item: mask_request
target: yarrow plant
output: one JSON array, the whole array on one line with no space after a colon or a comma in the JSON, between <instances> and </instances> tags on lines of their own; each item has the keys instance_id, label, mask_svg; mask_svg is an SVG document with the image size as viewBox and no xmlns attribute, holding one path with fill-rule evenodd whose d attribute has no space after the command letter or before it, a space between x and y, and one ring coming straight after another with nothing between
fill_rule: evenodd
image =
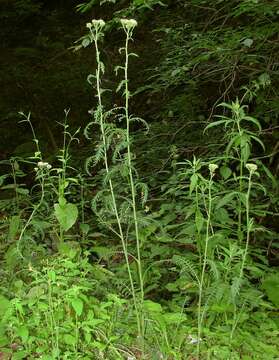
<instances>
[{"instance_id":1,"label":"yarrow plant","mask_svg":"<svg viewBox=\"0 0 279 360\"><path fill-rule=\"evenodd\" d=\"M136 20L132 19L121 19L120 22L126 35L125 47L120 49L125 52L125 66L116 66L116 74L118 70L124 70L124 79L120 82L116 91L123 89L123 95L125 103L123 107L105 111L103 104L103 94L105 90L101 86L101 78L105 70L105 65L101 60L99 46L99 40L104 36L103 29L106 23L102 20L94 20L86 25L90 32L90 41L95 45L97 67L95 74L88 77L89 83L94 78L96 84L98 104L96 110L92 112L94 119L87 127L86 134L88 134L88 129L93 123L99 125L101 133L101 144L99 144L96 156L94 157L94 163L98 162L102 156L105 168L106 176L106 182L108 183L111 201L111 205L117 224L117 231L110 226L110 230L117 234L120 238L124 255L136 313L139 339L143 340L144 334L144 320L142 308L143 304L144 296L143 280L141 264L141 256L136 196L138 184L135 183L133 166L132 161L130 125L131 121L143 121L138 118L132 117L129 112L129 100L131 96L128 85L128 77L129 57L136 54L129 53L129 42L132 38L133 31L137 24ZM131 199L127 203L129 207L131 203L133 218L133 224L135 233L137 254L135 258L137 266L137 274L140 292L139 300L137 295L129 259L127 236L124 231L122 217L122 204L118 204L114 181L111 175L111 171L108 155L108 150L111 146L112 142L112 136L115 136L116 140L119 144L117 149L113 150L113 159L117 158L122 161L125 171L128 175ZM126 130L118 129L107 121L113 113L119 120L126 122ZM123 153L126 149L126 154L121 156L120 149ZM98 196L97 196L94 203L98 202ZM116 114L119 110L120 114Z\"/></svg>"},{"instance_id":2,"label":"yarrow plant","mask_svg":"<svg viewBox=\"0 0 279 360\"><path fill-rule=\"evenodd\" d=\"M205 242L203 256L201 276L199 283L199 288L198 311L198 339L202 339L201 338L202 332L202 326L204 314L205 309L202 312L202 302L204 282L205 275L206 271L206 267L208 262L208 254L209 240L211 236L210 231L213 232L211 228L212 204L212 192L213 178L217 169L218 169L218 164L209 163L208 168L210 173L210 177L208 183L208 197L207 212L206 229ZM197 340L197 346L198 356L200 353L200 340Z\"/></svg>"}]
</instances>

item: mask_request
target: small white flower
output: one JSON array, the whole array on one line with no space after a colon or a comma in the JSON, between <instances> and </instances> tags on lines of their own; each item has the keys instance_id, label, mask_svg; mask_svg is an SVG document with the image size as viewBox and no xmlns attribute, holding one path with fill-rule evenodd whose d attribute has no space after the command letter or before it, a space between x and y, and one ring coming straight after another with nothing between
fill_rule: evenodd
<instances>
[{"instance_id":1,"label":"small white flower","mask_svg":"<svg viewBox=\"0 0 279 360\"><path fill-rule=\"evenodd\" d=\"M256 164L248 163L247 162L246 167L251 174L255 173L257 169L258 168Z\"/></svg>"},{"instance_id":2,"label":"small white flower","mask_svg":"<svg viewBox=\"0 0 279 360\"><path fill-rule=\"evenodd\" d=\"M86 26L89 30L90 29L92 28L92 23L87 23Z\"/></svg>"},{"instance_id":3,"label":"small white flower","mask_svg":"<svg viewBox=\"0 0 279 360\"><path fill-rule=\"evenodd\" d=\"M218 165L216 164L209 164L208 168L209 168L210 173L213 175L218 168Z\"/></svg>"},{"instance_id":4,"label":"small white flower","mask_svg":"<svg viewBox=\"0 0 279 360\"><path fill-rule=\"evenodd\" d=\"M44 162L40 161L37 163L38 168L42 169L44 166Z\"/></svg>"},{"instance_id":5,"label":"small white flower","mask_svg":"<svg viewBox=\"0 0 279 360\"><path fill-rule=\"evenodd\" d=\"M38 171L38 167L35 167L34 170L36 173Z\"/></svg>"},{"instance_id":6,"label":"small white flower","mask_svg":"<svg viewBox=\"0 0 279 360\"><path fill-rule=\"evenodd\" d=\"M49 170L53 167L49 164L46 165L47 170Z\"/></svg>"}]
</instances>

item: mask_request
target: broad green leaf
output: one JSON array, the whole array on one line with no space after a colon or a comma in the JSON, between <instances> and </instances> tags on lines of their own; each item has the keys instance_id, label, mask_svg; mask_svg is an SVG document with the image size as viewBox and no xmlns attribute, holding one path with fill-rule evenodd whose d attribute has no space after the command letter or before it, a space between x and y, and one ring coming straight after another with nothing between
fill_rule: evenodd
<instances>
[{"instance_id":1,"label":"broad green leaf","mask_svg":"<svg viewBox=\"0 0 279 360\"><path fill-rule=\"evenodd\" d=\"M227 224L232 223L232 221L229 216L229 214L225 208L223 207L216 209L215 216L217 221L222 224Z\"/></svg>"},{"instance_id":2,"label":"broad green leaf","mask_svg":"<svg viewBox=\"0 0 279 360\"><path fill-rule=\"evenodd\" d=\"M158 303L154 302L150 300L145 300L143 305L145 310L151 313L161 313L163 311L162 306Z\"/></svg>"},{"instance_id":3,"label":"broad green leaf","mask_svg":"<svg viewBox=\"0 0 279 360\"><path fill-rule=\"evenodd\" d=\"M53 358L49 355L43 355L39 358L42 360L53 360Z\"/></svg>"},{"instance_id":4,"label":"broad green leaf","mask_svg":"<svg viewBox=\"0 0 279 360\"><path fill-rule=\"evenodd\" d=\"M198 182L198 176L197 174L193 174L190 179L190 195L191 195L193 191L196 187Z\"/></svg>"},{"instance_id":5,"label":"broad green leaf","mask_svg":"<svg viewBox=\"0 0 279 360\"><path fill-rule=\"evenodd\" d=\"M83 311L83 301L79 298L75 298L71 300L71 304L73 307L75 311L78 316L81 316Z\"/></svg>"},{"instance_id":6,"label":"broad green leaf","mask_svg":"<svg viewBox=\"0 0 279 360\"><path fill-rule=\"evenodd\" d=\"M56 274L54 270L49 270L48 273L48 278L53 282L57 281L56 280Z\"/></svg>"},{"instance_id":7,"label":"broad green leaf","mask_svg":"<svg viewBox=\"0 0 279 360\"><path fill-rule=\"evenodd\" d=\"M226 166L222 166L220 169L220 173L225 181L227 179L231 176L232 172L230 168Z\"/></svg>"},{"instance_id":8,"label":"broad green leaf","mask_svg":"<svg viewBox=\"0 0 279 360\"><path fill-rule=\"evenodd\" d=\"M229 120L225 119L221 120L215 121L211 123L205 127L204 132L205 132L209 129L213 127L215 127L223 124L228 123ZM233 120L229 121L232 122L232 121Z\"/></svg>"},{"instance_id":9,"label":"broad green leaf","mask_svg":"<svg viewBox=\"0 0 279 360\"><path fill-rule=\"evenodd\" d=\"M64 206L57 204L54 205L55 213L55 215L62 229L65 231L69 230L75 223L77 219L78 215L78 209L76 205L70 203L66 203Z\"/></svg>"},{"instance_id":10,"label":"broad green leaf","mask_svg":"<svg viewBox=\"0 0 279 360\"><path fill-rule=\"evenodd\" d=\"M5 297L1 295L0 296L0 320L2 317L10 307L11 305L9 300Z\"/></svg>"},{"instance_id":11,"label":"broad green leaf","mask_svg":"<svg viewBox=\"0 0 279 360\"><path fill-rule=\"evenodd\" d=\"M90 226L89 225L85 223L81 223L80 226L80 228L83 234L87 235L90 229Z\"/></svg>"},{"instance_id":12,"label":"broad green leaf","mask_svg":"<svg viewBox=\"0 0 279 360\"><path fill-rule=\"evenodd\" d=\"M20 217L16 215L11 217L9 227L9 232L8 237L10 241L13 241L19 229L20 223Z\"/></svg>"},{"instance_id":13,"label":"broad green leaf","mask_svg":"<svg viewBox=\"0 0 279 360\"><path fill-rule=\"evenodd\" d=\"M58 245L58 249L60 254L64 255L69 258L72 259L80 252L80 247L78 243L74 241L69 241L65 242L60 242Z\"/></svg>"},{"instance_id":14,"label":"broad green leaf","mask_svg":"<svg viewBox=\"0 0 279 360\"><path fill-rule=\"evenodd\" d=\"M76 343L76 339L73 335L67 334L64 335L64 340L67 345L75 345Z\"/></svg>"},{"instance_id":15,"label":"broad green leaf","mask_svg":"<svg viewBox=\"0 0 279 360\"><path fill-rule=\"evenodd\" d=\"M279 308L279 279L278 274L274 274L276 273L270 275L265 278L262 284L262 287L265 291L269 299L275 306Z\"/></svg>"},{"instance_id":16,"label":"broad green leaf","mask_svg":"<svg viewBox=\"0 0 279 360\"><path fill-rule=\"evenodd\" d=\"M12 359L15 360L27 359L25 358L29 355L27 351L23 350L19 351L16 351L13 355Z\"/></svg>"},{"instance_id":17,"label":"broad green leaf","mask_svg":"<svg viewBox=\"0 0 279 360\"><path fill-rule=\"evenodd\" d=\"M245 120L251 122L255 124L260 131L262 128L260 122L256 119L250 116L244 116L242 120Z\"/></svg>"},{"instance_id":18,"label":"broad green leaf","mask_svg":"<svg viewBox=\"0 0 279 360\"><path fill-rule=\"evenodd\" d=\"M19 327L18 327L17 331L17 335L20 337L21 337L23 343L25 343L27 340L29 336L29 332L28 328L24 325L23 325Z\"/></svg>"},{"instance_id":19,"label":"broad green leaf","mask_svg":"<svg viewBox=\"0 0 279 360\"><path fill-rule=\"evenodd\" d=\"M41 285L33 286L29 291L26 296L26 298L31 299L36 299L41 298L45 291L43 284Z\"/></svg>"},{"instance_id":20,"label":"broad green leaf","mask_svg":"<svg viewBox=\"0 0 279 360\"><path fill-rule=\"evenodd\" d=\"M217 204L216 209L218 209L226 205L231 202L232 199L236 197L237 193L235 192L231 192L229 193L224 196L223 197Z\"/></svg>"},{"instance_id":21,"label":"broad green leaf","mask_svg":"<svg viewBox=\"0 0 279 360\"><path fill-rule=\"evenodd\" d=\"M186 316L184 314L178 313L166 313L162 315L164 319L167 324L178 324L184 320L186 320Z\"/></svg>"}]
</instances>

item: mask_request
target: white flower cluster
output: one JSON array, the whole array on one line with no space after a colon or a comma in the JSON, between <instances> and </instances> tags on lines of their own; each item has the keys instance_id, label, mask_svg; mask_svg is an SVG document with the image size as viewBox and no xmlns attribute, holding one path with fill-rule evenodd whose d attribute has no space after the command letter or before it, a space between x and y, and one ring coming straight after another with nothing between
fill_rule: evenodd
<instances>
[{"instance_id":1,"label":"white flower cluster","mask_svg":"<svg viewBox=\"0 0 279 360\"><path fill-rule=\"evenodd\" d=\"M209 166L208 167L211 175L214 175L215 171L218 169L218 165L216 164L209 164Z\"/></svg>"},{"instance_id":2,"label":"white flower cluster","mask_svg":"<svg viewBox=\"0 0 279 360\"><path fill-rule=\"evenodd\" d=\"M98 20L94 19L92 21L86 24L86 27L89 29L93 28L91 27L98 28L103 28L105 25L105 21L101 19Z\"/></svg>"},{"instance_id":3,"label":"white flower cluster","mask_svg":"<svg viewBox=\"0 0 279 360\"><path fill-rule=\"evenodd\" d=\"M246 165L247 170L252 174L256 172L258 167L257 166L256 164L248 163Z\"/></svg>"},{"instance_id":4,"label":"white flower cluster","mask_svg":"<svg viewBox=\"0 0 279 360\"><path fill-rule=\"evenodd\" d=\"M135 28L137 25L137 21L134 19L121 19L120 22L121 20L121 25L128 30Z\"/></svg>"},{"instance_id":5,"label":"white flower cluster","mask_svg":"<svg viewBox=\"0 0 279 360\"><path fill-rule=\"evenodd\" d=\"M36 171L41 170L47 169L45 170L49 170L53 167L47 162L39 161L37 164L37 168L36 166L34 170Z\"/></svg>"}]
</instances>

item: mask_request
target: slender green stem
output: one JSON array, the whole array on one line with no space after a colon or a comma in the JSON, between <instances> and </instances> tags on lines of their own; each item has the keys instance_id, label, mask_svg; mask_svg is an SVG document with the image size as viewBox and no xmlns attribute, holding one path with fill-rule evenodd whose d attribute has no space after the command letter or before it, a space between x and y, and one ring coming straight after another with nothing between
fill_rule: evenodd
<instances>
[{"instance_id":1,"label":"slender green stem","mask_svg":"<svg viewBox=\"0 0 279 360\"><path fill-rule=\"evenodd\" d=\"M134 180L133 173L131 152L130 141L130 126L129 105L129 101L130 95L128 83L129 79L128 78L129 56L128 47L131 36L132 31L126 28L125 57L125 68L124 72L125 74L125 106L126 128L127 154L128 165L129 171L129 179L131 191L132 203L134 223L136 240L137 256L138 276L139 280L141 307L144 300L144 287L142 274L141 251L140 247L139 228L137 212L136 201L136 193ZM141 334L143 337L144 327L144 318L141 313Z\"/></svg>"},{"instance_id":2,"label":"slender green stem","mask_svg":"<svg viewBox=\"0 0 279 360\"><path fill-rule=\"evenodd\" d=\"M140 320L136 295L132 274L130 266L127 245L125 241L125 238L117 205L116 200L114 188L111 178L108 176L108 179L113 208L116 219L118 225L119 237L120 237L123 250L128 273L133 299L134 305L136 312L138 331L141 335L141 322ZM98 45L98 28L95 28L96 33L94 33L92 29L91 32L94 42L96 54L97 67L96 72L97 97L100 111L99 116L102 139L104 150L104 156L105 172L109 175L109 168L107 150L107 142L105 133L104 122L103 110L101 90L101 66L100 53Z\"/></svg>"},{"instance_id":3,"label":"slender green stem","mask_svg":"<svg viewBox=\"0 0 279 360\"><path fill-rule=\"evenodd\" d=\"M249 177L248 184L248 188L246 196L246 224L247 228L246 235L246 241L244 253L243 255L241 267L239 276L240 278L240 280L243 276L244 269L248 252L249 245L250 239L251 224L250 223L250 197L252 182L252 172L250 172Z\"/></svg>"},{"instance_id":4,"label":"slender green stem","mask_svg":"<svg viewBox=\"0 0 279 360\"><path fill-rule=\"evenodd\" d=\"M247 226L246 235L246 240L244 252L242 259L239 275L239 284L241 284L241 281L243 277L244 271L245 266L248 252L250 239L251 224L250 217L250 196L252 183L252 179L253 171L249 169L248 189L247 188L246 199L246 228ZM235 304L234 315L234 322L230 335L230 340L232 340L234 332L237 326L238 320L239 322L240 315L236 316L238 315L236 313L237 309ZM243 309L244 305L243 303L241 311L239 311L239 315L240 314Z\"/></svg>"},{"instance_id":5,"label":"slender green stem","mask_svg":"<svg viewBox=\"0 0 279 360\"><path fill-rule=\"evenodd\" d=\"M208 188L208 206L207 215L206 230L205 247L203 257L203 261L201 277L199 285L199 290L198 311L198 339L197 346L198 356L200 356L200 346L202 331L203 312L201 310L202 304L203 290L205 274L207 262L208 252L208 248L210 232L211 217L212 203L212 196L211 191L213 180L214 173L212 172L211 171L210 178Z\"/></svg>"},{"instance_id":6,"label":"slender green stem","mask_svg":"<svg viewBox=\"0 0 279 360\"><path fill-rule=\"evenodd\" d=\"M17 188L17 182L15 166L15 163L11 158L10 162L12 170L12 174L14 186L15 195L16 203L16 211L18 214L19 210L19 198Z\"/></svg>"},{"instance_id":7,"label":"slender green stem","mask_svg":"<svg viewBox=\"0 0 279 360\"><path fill-rule=\"evenodd\" d=\"M238 214L238 235L239 243L242 243L243 238L242 227L242 203L240 198L239 197L239 202L238 207L239 205ZM243 154L242 145L240 145L240 168L239 187L239 196L241 196L243 188L243 180L242 182L243 176L243 169L244 165ZM242 131L240 125L239 116L238 111L236 115L234 115L238 118L236 119L239 136L241 139L242 133Z\"/></svg>"}]
</instances>

